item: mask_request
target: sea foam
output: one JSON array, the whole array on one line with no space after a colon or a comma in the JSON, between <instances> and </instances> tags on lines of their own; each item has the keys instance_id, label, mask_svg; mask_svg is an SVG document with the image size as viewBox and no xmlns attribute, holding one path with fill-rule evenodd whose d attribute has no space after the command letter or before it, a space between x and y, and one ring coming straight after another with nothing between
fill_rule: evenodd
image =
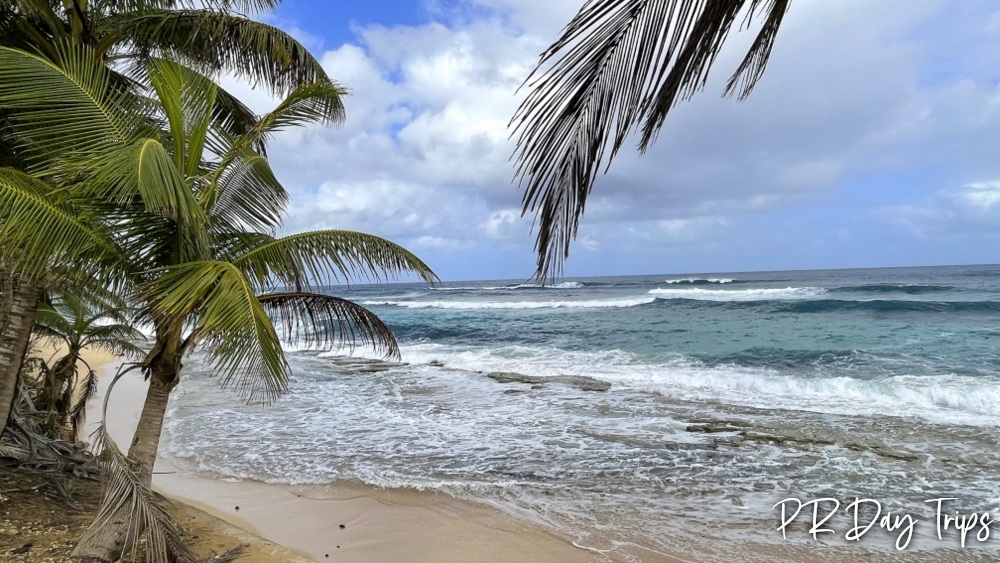
<instances>
[{"instance_id":1,"label":"sea foam","mask_svg":"<svg viewBox=\"0 0 1000 563\"><path fill-rule=\"evenodd\" d=\"M685 299L715 301L758 301L792 299L807 299L824 294L826 290L822 288L810 287L787 287L785 288L762 288L739 290L721 290L696 288L684 289L662 288L651 289L648 293L662 299Z\"/></svg>"},{"instance_id":2,"label":"sea foam","mask_svg":"<svg viewBox=\"0 0 1000 563\"><path fill-rule=\"evenodd\" d=\"M679 279L666 279L664 283L671 284L692 285L715 284L726 284L735 282L736 280L728 278L683 278Z\"/></svg>"},{"instance_id":3,"label":"sea foam","mask_svg":"<svg viewBox=\"0 0 1000 563\"><path fill-rule=\"evenodd\" d=\"M696 359L677 354L657 359L644 358L622 350L572 351L529 346L459 347L429 343L402 346L403 360L415 364L443 363L446 368L471 371L520 373L544 377L575 375L590 377L613 384L613 389L653 392L676 399L718 402L751 407L844 415L913 416L935 423L983 425L1000 424L1000 379L989 377L974 377L951 374L918 375L899 375L870 379L837 373L807 377L774 369L726 364L707 365Z\"/></svg>"},{"instance_id":4,"label":"sea foam","mask_svg":"<svg viewBox=\"0 0 1000 563\"><path fill-rule=\"evenodd\" d=\"M513 309L564 309L613 308L620 308L633 307L653 303L657 297L635 297L631 298L566 301L400 301L396 300L372 301L363 301L361 305L370 306L388 306L415 309L482 310Z\"/></svg>"}]
</instances>

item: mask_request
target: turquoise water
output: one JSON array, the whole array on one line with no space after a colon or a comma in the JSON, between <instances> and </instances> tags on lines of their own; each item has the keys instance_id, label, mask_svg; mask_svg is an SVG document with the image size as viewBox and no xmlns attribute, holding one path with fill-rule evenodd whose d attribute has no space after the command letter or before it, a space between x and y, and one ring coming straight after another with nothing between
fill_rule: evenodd
<instances>
[{"instance_id":1,"label":"turquoise water","mask_svg":"<svg viewBox=\"0 0 1000 563\"><path fill-rule=\"evenodd\" d=\"M289 350L294 376L290 392L269 408L237 405L194 359L172 407L166 453L190 469L273 482L320 485L348 479L381 486L436 490L490 504L541 523L581 545L625 559L702 544L723 545L729 539L765 542L808 541L803 529L782 540L774 504L783 498L872 497L895 510L930 518L929 498L956 497L952 509L1000 514L1000 461L996 428L1000 420L1000 266L953 267L642 276L568 279L544 288L512 280L352 287L330 291L374 309L393 329L402 345L403 363L385 363L360 350L353 358L311 350ZM937 541L929 524L917 528L914 548L956 547L958 536ZM890 550L896 535L871 532L864 545Z\"/></svg>"}]
</instances>

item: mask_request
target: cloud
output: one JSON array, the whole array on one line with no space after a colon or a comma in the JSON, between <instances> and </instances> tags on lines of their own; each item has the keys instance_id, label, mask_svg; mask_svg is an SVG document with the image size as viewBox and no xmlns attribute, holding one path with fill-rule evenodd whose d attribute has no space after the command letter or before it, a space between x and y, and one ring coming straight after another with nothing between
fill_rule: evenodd
<instances>
[{"instance_id":1,"label":"cloud","mask_svg":"<svg viewBox=\"0 0 1000 563\"><path fill-rule=\"evenodd\" d=\"M956 188L943 189L923 202L899 206L891 206L883 210L884 215L890 223L908 230L917 236L923 238L951 238L987 234L1000 236L1000 180L977 182Z\"/></svg>"},{"instance_id":2,"label":"cloud","mask_svg":"<svg viewBox=\"0 0 1000 563\"><path fill-rule=\"evenodd\" d=\"M910 171L943 185L965 185L925 199L902 182L880 187L898 225L906 223L909 232L925 236L968 221L982 226L998 218L993 203L996 189L971 187L974 178L1000 177L1000 89L992 79L1000 63L1000 12L981 0L956 5L942 0L841 1L799 0L792 5L764 78L750 98L742 103L720 98L729 71L735 69L753 33L744 31L722 55L704 93L674 109L656 144L643 158L627 148L597 184L580 230L581 238L566 271L597 269L601 259L616 255L615 267L641 273L655 252L669 253L683 268L685 252L713 252L725 264L727 245L752 218L784 210L806 209L864 179ZM510 265L509 277L527 276L522 264L531 264L531 218L520 218L521 193L513 182L512 146L507 125L521 97L516 92L538 56L580 6L580 1L458 0L429 4L429 23L405 26L385 24L355 28L356 40L339 46L321 40L301 22L288 22L311 43L331 46L319 57L331 76L348 86L347 122L338 128L310 128L277 134L270 153L275 170L292 193L287 231L354 227L434 251L442 277L477 277L466 257L468 252L525 252L526 258ZM228 81L225 85L261 112L275 103L271 96ZM809 232L759 232L760 240L808 240ZM830 233L851 232L844 240L864 241L855 224L829 225ZM622 262L642 247L645 261ZM854 215L871 211L857 206Z\"/></svg>"}]
</instances>

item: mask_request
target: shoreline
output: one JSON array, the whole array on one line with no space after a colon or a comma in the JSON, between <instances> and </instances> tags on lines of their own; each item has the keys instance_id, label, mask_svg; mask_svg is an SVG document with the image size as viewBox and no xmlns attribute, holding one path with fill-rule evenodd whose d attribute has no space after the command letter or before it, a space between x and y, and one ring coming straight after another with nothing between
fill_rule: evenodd
<instances>
[{"instance_id":1,"label":"shoreline","mask_svg":"<svg viewBox=\"0 0 1000 563\"><path fill-rule=\"evenodd\" d=\"M181 524L198 538L199 548L218 554L242 544L249 552L239 560L250 563L325 561L364 563L403 561L434 563L462 563L483 561L577 563L605 562L682 563L732 558L749 561L799 561L805 563L827 561L922 561L929 557L950 561L972 561L992 551L941 549L900 552L873 550L863 545L851 546L793 543L784 544L705 537L693 542L680 541L670 553L620 546L611 554L577 546L540 525L508 514L498 508L433 492L404 489L381 489L359 483L335 483L327 485L283 485L191 473L160 456L154 469L153 488L168 499ZM140 414L147 385L137 371L120 379L109 407L109 432L120 445L128 445ZM89 362L100 375L98 396L88 404L87 435L100 419L99 411L107 387L121 361L111 357Z\"/></svg>"},{"instance_id":2,"label":"shoreline","mask_svg":"<svg viewBox=\"0 0 1000 563\"><path fill-rule=\"evenodd\" d=\"M237 542L244 543L255 538L284 547L283 561L344 561L370 563L399 560L450 563L481 561L580 563L601 561L607 558L574 545L535 524L515 518L495 508L431 492L383 489L360 484L335 484L327 486L287 486L247 480L229 480L190 473L159 456L154 471L153 488L176 504L186 505L226 524L242 530L247 536L229 533ZM109 431L120 447L127 447L140 414L147 384L136 371L119 379L108 407ZM116 358L91 354L87 359L99 375L99 393L88 405L87 436L99 421L105 392L121 362ZM684 561L670 557L662 561Z\"/></svg>"}]
</instances>

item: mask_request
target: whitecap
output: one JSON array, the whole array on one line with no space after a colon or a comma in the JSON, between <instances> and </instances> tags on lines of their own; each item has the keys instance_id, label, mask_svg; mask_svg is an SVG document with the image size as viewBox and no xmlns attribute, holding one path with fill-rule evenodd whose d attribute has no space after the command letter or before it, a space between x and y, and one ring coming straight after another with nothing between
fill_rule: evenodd
<instances>
[{"instance_id":1,"label":"whitecap","mask_svg":"<svg viewBox=\"0 0 1000 563\"><path fill-rule=\"evenodd\" d=\"M785 288L759 288L740 290L720 290L696 288L683 289L663 288L652 289L648 293L662 299L684 299L714 301L753 301L799 299L805 299L818 296L826 293L826 289L813 287L787 287Z\"/></svg>"},{"instance_id":2,"label":"whitecap","mask_svg":"<svg viewBox=\"0 0 1000 563\"><path fill-rule=\"evenodd\" d=\"M669 279L665 280L665 283L672 284L723 284L732 283L737 280L726 278L681 278L679 279Z\"/></svg>"},{"instance_id":3,"label":"whitecap","mask_svg":"<svg viewBox=\"0 0 1000 563\"><path fill-rule=\"evenodd\" d=\"M555 309L618 308L633 307L653 303L657 297L633 297L614 299L563 301L400 301L396 300L370 301L364 301L361 305L372 306L390 306L414 309L424 309L428 308L458 310L529 309Z\"/></svg>"}]
</instances>

